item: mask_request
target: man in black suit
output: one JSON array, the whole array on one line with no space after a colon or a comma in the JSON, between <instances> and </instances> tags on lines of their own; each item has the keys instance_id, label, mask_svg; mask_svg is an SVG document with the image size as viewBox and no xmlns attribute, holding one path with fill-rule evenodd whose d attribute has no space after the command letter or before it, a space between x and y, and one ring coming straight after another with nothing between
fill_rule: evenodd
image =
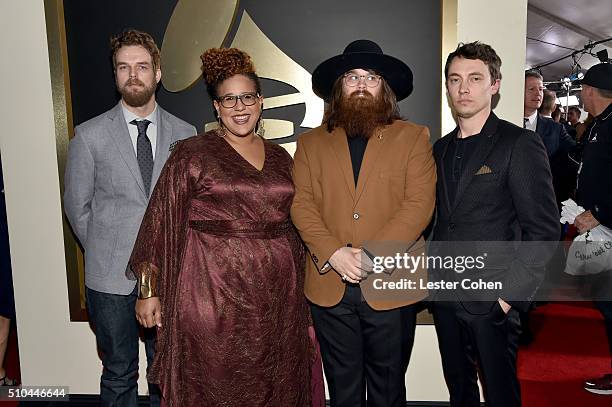
<instances>
[{"instance_id":1,"label":"man in black suit","mask_svg":"<svg viewBox=\"0 0 612 407\"><path fill-rule=\"evenodd\" d=\"M542 75L535 71L527 71L525 75L524 112L524 127L535 132L541 137L546 149L548 157L552 157L559 153L566 153L572 151L575 147L575 142L567 132L564 126L547 117L539 114L538 111L542 104L544 96L544 88Z\"/></svg>"},{"instance_id":2,"label":"man in black suit","mask_svg":"<svg viewBox=\"0 0 612 407\"><path fill-rule=\"evenodd\" d=\"M568 133L566 127L540 112L541 108L548 109L545 105L551 103L546 103L546 92L550 92L544 88L542 75L536 71L525 71L524 111L524 127L535 132L541 137L547 152L553 178L553 187L558 209L562 208L562 202L572 197L576 184L578 166L575 161L567 155L575 151L576 147L575 136L573 139ZM529 312L521 313L521 332L520 341L521 345L527 345L532 342L533 336L529 322ZM563 267L555 263L550 265L551 268Z\"/></svg>"},{"instance_id":3,"label":"man in black suit","mask_svg":"<svg viewBox=\"0 0 612 407\"><path fill-rule=\"evenodd\" d=\"M498 92L501 78L499 57L489 45L475 42L460 45L447 59L445 70L447 92L458 123L457 128L434 144L434 155L437 166L437 219L433 234L434 241L442 241L457 246L471 242L499 249L491 251L482 271L502 285L501 289L491 290L486 297L478 298L456 290L449 296L434 293L432 307L446 381L449 389L451 406L480 406L477 382L477 366L480 372L487 406L520 406L520 388L516 373L517 341L520 329L518 311L527 309L544 275L545 264L553 250L544 250L535 241L556 241L559 235L559 224L547 154L541 139L534 133L500 119L491 111L491 98Z\"/></svg>"},{"instance_id":4,"label":"man in black suit","mask_svg":"<svg viewBox=\"0 0 612 407\"><path fill-rule=\"evenodd\" d=\"M568 157L568 153L573 153L576 148L576 142L568 133L564 126L538 113L538 109L542 106L544 97L543 77L536 71L525 71L524 113L524 127L535 132L541 137L546 149L550 164L553 177L553 185L559 209L562 202L570 198L575 187L578 165Z\"/></svg>"}]
</instances>

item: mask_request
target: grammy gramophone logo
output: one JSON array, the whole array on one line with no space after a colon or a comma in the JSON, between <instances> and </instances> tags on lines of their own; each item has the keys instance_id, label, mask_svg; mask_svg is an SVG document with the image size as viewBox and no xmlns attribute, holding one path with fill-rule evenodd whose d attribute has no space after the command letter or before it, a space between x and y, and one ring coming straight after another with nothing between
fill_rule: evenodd
<instances>
[{"instance_id":1,"label":"grammy gramophone logo","mask_svg":"<svg viewBox=\"0 0 612 407\"><path fill-rule=\"evenodd\" d=\"M173 92L179 92L193 85L201 76L201 63L199 56L206 48L219 47L228 42L233 25L239 20L239 25L229 46L239 48L250 54L254 61L260 77L287 83L299 92L264 98L264 110L305 103L305 114L299 126L310 128L320 125L323 116L324 102L313 93L311 86L311 74L278 48L261 30L246 11L239 8L239 0L179 0L168 24L163 41L161 53L161 63L164 74L162 81L165 88ZM266 139L280 139L294 134L294 123L286 120L267 118L264 122ZM293 154L295 148L295 142L281 144ZM208 130L216 126L216 122L206 124L205 129Z\"/></svg>"}]
</instances>

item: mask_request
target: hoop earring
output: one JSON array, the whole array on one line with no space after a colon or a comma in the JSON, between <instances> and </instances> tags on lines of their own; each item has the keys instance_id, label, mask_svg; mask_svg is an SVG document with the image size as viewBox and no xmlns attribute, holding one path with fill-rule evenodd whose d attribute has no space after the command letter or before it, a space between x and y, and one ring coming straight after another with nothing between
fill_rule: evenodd
<instances>
[{"instance_id":1,"label":"hoop earring","mask_svg":"<svg viewBox=\"0 0 612 407\"><path fill-rule=\"evenodd\" d=\"M257 134L259 137L264 138L265 135L264 120L260 115L260 117L257 123L255 134Z\"/></svg>"}]
</instances>

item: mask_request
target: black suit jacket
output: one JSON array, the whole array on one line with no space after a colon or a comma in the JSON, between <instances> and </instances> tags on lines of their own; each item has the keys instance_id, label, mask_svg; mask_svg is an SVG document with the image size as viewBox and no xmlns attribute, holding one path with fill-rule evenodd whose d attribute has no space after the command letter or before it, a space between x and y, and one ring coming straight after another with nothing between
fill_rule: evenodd
<instances>
[{"instance_id":1,"label":"black suit jacket","mask_svg":"<svg viewBox=\"0 0 612 407\"><path fill-rule=\"evenodd\" d=\"M547 118L537 114L536 127L536 133L541 137L547 153L548 157L552 157L556 154L565 154L576 149L576 143L568 133L564 126L556 122L550 118Z\"/></svg>"},{"instance_id":2,"label":"black suit jacket","mask_svg":"<svg viewBox=\"0 0 612 407\"><path fill-rule=\"evenodd\" d=\"M553 185L559 210L562 206L561 203L571 197L572 193L575 188L577 175L578 165L568 156L576 151L576 142L568 133L566 127L549 118L538 115L536 125L536 133L541 137L546 149L550 162L551 170L553 177Z\"/></svg>"},{"instance_id":3,"label":"black suit jacket","mask_svg":"<svg viewBox=\"0 0 612 407\"><path fill-rule=\"evenodd\" d=\"M504 287L495 294L519 309L526 310L544 276L546 263L552 254L553 247L531 244L521 244L528 241L540 241L557 242L560 231L560 226L549 164L543 142L535 133L499 119L492 112L482 130L474 151L465 166L459 181L455 199L451 202L447 192L444 159L449 143L457 134L458 128L434 144L434 156L437 166L437 217L433 235L433 241L478 242L478 250L491 252L485 264L489 280L501 281ZM512 242L518 242L513 244L496 244L490 242Z\"/></svg>"}]
</instances>

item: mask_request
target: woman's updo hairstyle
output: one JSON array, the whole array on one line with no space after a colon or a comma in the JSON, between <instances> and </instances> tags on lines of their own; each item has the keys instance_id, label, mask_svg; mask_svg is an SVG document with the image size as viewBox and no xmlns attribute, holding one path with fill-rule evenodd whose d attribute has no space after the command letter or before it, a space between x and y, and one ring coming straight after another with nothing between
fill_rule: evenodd
<instances>
[{"instance_id":1,"label":"woman's updo hairstyle","mask_svg":"<svg viewBox=\"0 0 612 407\"><path fill-rule=\"evenodd\" d=\"M255 85L257 93L261 96L261 85L250 56L242 50L235 48L212 48L205 51L201 56L203 77L206 83L208 93L212 100L218 100L217 88L221 82L237 74L241 74L247 77L253 81Z\"/></svg>"}]
</instances>

